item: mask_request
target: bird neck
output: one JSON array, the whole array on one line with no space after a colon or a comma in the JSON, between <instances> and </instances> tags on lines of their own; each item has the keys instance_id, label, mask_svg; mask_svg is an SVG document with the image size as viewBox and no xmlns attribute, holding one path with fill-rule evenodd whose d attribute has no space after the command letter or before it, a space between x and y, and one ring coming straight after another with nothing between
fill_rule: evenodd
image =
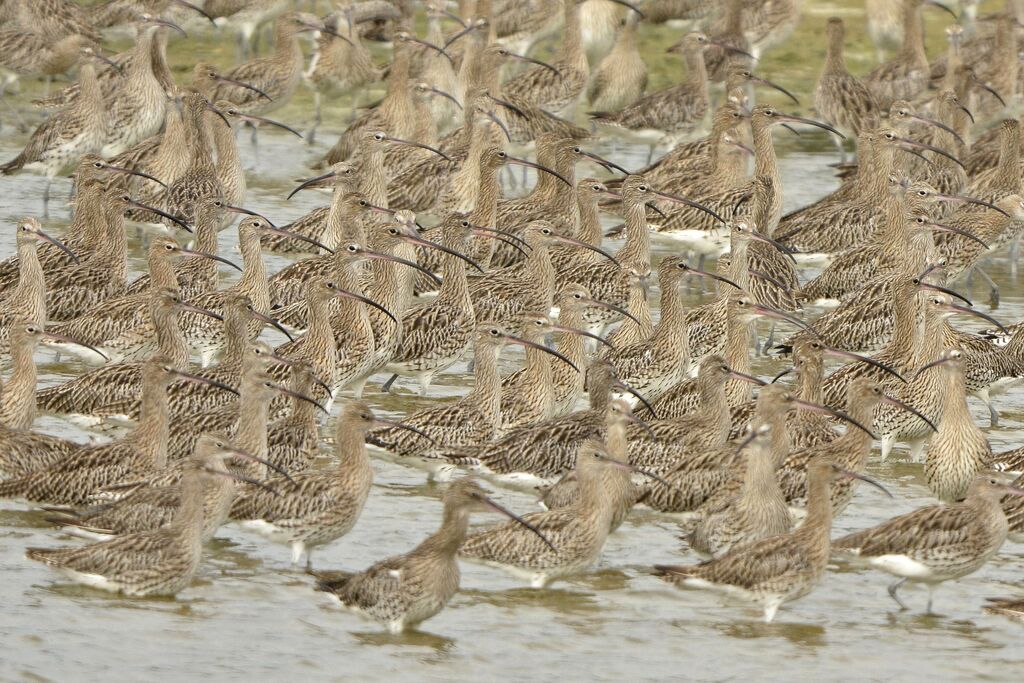
<instances>
[{"instance_id":1,"label":"bird neck","mask_svg":"<svg viewBox=\"0 0 1024 683\"><path fill-rule=\"evenodd\" d=\"M193 534L198 538L201 532L203 524L205 496L204 477L202 472L190 463L183 469L180 487L180 504L170 526L178 531Z\"/></svg>"},{"instance_id":2,"label":"bird neck","mask_svg":"<svg viewBox=\"0 0 1024 683\"><path fill-rule=\"evenodd\" d=\"M686 56L685 61L687 65L691 85L696 89L702 90L706 96L708 88L708 76L703 49L697 48L690 51Z\"/></svg>"},{"instance_id":3,"label":"bird neck","mask_svg":"<svg viewBox=\"0 0 1024 683\"><path fill-rule=\"evenodd\" d=\"M562 43L560 47L557 61L573 69L585 73L589 72L589 66L582 42L582 34L580 18L580 5L574 0L565 0L564 18L565 26Z\"/></svg>"},{"instance_id":4,"label":"bird neck","mask_svg":"<svg viewBox=\"0 0 1024 683\"><path fill-rule=\"evenodd\" d=\"M937 416L941 421L939 425L940 432L946 429L954 431L964 431L973 427L974 423L967 404L965 382L963 374L959 369L945 369L946 373L945 384L945 390L941 396L941 409Z\"/></svg>"},{"instance_id":5,"label":"bird neck","mask_svg":"<svg viewBox=\"0 0 1024 683\"><path fill-rule=\"evenodd\" d=\"M104 114L105 102L101 86L95 70L91 64L87 64L80 69L79 84L79 100L80 105L95 113Z\"/></svg>"},{"instance_id":6,"label":"bird neck","mask_svg":"<svg viewBox=\"0 0 1024 683\"><path fill-rule=\"evenodd\" d=\"M45 322L45 283L43 271L37 253L37 242L33 240L23 240L17 244L19 270L18 283L9 300L13 302L18 301L29 305L43 303L42 312L42 317L39 322Z\"/></svg>"},{"instance_id":7,"label":"bird neck","mask_svg":"<svg viewBox=\"0 0 1024 683\"><path fill-rule=\"evenodd\" d=\"M475 202L474 207L469 217L470 222L481 226L488 227L496 225L497 211L497 205L500 195L499 171L501 167L491 164L480 164ZM487 240L493 243L495 240Z\"/></svg>"},{"instance_id":8,"label":"bird neck","mask_svg":"<svg viewBox=\"0 0 1024 683\"><path fill-rule=\"evenodd\" d=\"M593 246L600 246L603 240L603 236L599 217L597 196L587 193L579 192L577 199L578 226L575 237Z\"/></svg>"},{"instance_id":9,"label":"bird neck","mask_svg":"<svg viewBox=\"0 0 1024 683\"><path fill-rule=\"evenodd\" d=\"M835 462L839 466L852 471L862 470L868 456L872 442L872 436L863 430L847 424L846 430L833 443L837 444L833 450L837 455ZM847 412L853 420L869 427L874 419L875 411L878 404L876 400L865 398L859 398L849 402Z\"/></svg>"},{"instance_id":10,"label":"bird neck","mask_svg":"<svg viewBox=\"0 0 1024 683\"><path fill-rule=\"evenodd\" d=\"M384 150L380 144L374 144L370 152L363 157L363 162L360 167L359 184L360 191L370 203L383 208L388 208L387 189L387 181Z\"/></svg>"},{"instance_id":11,"label":"bird neck","mask_svg":"<svg viewBox=\"0 0 1024 683\"><path fill-rule=\"evenodd\" d=\"M474 386L471 394L472 398L468 403L476 408L484 417L487 423L493 430L498 426L501 416L501 380L498 370L498 350L494 346L488 345L476 350L474 356Z\"/></svg>"},{"instance_id":12,"label":"bird neck","mask_svg":"<svg viewBox=\"0 0 1024 683\"><path fill-rule=\"evenodd\" d=\"M266 394L266 389L259 384L250 381L243 384L238 402L239 410L238 425L235 432L238 447L253 455L265 458L268 452L268 443L267 432L269 405L269 398ZM267 476L267 469L265 465L259 464L258 468L261 472L261 476Z\"/></svg>"},{"instance_id":13,"label":"bird neck","mask_svg":"<svg viewBox=\"0 0 1024 683\"><path fill-rule=\"evenodd\" d=\"M176 368L183 369L188 366L189 356L189 348L186 340L180 328L177 311L172 306L158 306L153 312L153 322L158 350L167 357Z\"/></svg>"},{"instance_id":14,"label":"bird neck","mask_svg":"<svg viewBox=\"0 0 1024 683\"><path fill-rule=\"evenodd\" d=\"M622 268L647 269L650 263L650 234L647 227L646 208L644 204L639 202L626 202L625 207L625 241L617 255Z\"/></svg>"},{"instance_id":15,"label":"bird neck","mask_svg":"<svg viewBox=\"0 0 1024 683\"><path fill-rule=\"evenodd\" d=\"M764 446L756 446L748 451L746 471L741 487L740 496L740 505L749 512L762 510L766 512L785 505L786 501L777 477L775 463L770 450Z\"/></svg>"},{"instance_id":16,"label":"bird neck","mask_svg":"<svg viewBox=\"0 0 1024 683\"><path fill-rule=\"evenodd\" d=\"M778 186L780 179L771 131L773 127L766 125L754 127L752 131L753 148L755 153L754 176L766 176L772 179Z\"/></svg>"},{"instance_id":17,"label":"bird neck","mask_svg":"<svg viewBox=\"0 0 1024 683\"><path fill-rule=\"evenodd\" d=\"M87 248L92 248L101 242L106 229L106 217L101 183L91 182L86 186L77 188L74 199L74 216L65 234L65 243L72 242ZM55 245L49 245L48 249L56 250Z\"/></svg>"},{"instance_id":18,"label":"bird neck","mask_svg":"<svg viewBox=\"0 0 1024 683\"><path fill-rule=\"evenodd\" d=\"M290 400L290 410L288 420L292 425L315 425L317 407L310 402L291 395ZM314 385L311 377L307 376L292 383L292 390L299 394L306 396L312 396ZM352 429L359 437L362 433ZM360 438L358 443L363 444ZM350 452L347 450L338 452Z\"/></svg>"},{"instance_id":19,"label":"bird neck","mask_svg":"<svg viewBox=\"0 0 1024 683\"><path fill-rule=\"evenodd\" d=\"M240 365L244 357L245 350L249 337L248 326L250 317L244 309L237 311L233 308L225 312L224 330L225 348L221 360L222 367L235 367Z\"/></svg>"},{"instance_id":20,"label":"bird neck","mask_svg":"<svg viewBox=\"0 0 1024 683\"><path fill-rule=\"evenodd\" d=\"M353 207L346 201L349 191L340 187L336 187L332 196L332 201L328 212L326 228L326 246L335 249L346 242L353 241L363 244L367 244L367 236L361 210Z\"/></svg>"},{"instance_id":21,"label":"bird neck","mask_svg":"<svg viewBox=\"0 0 1024 683\"><path fill-rule=\"evenodd\" d=\"M150 289L155 291L156 289L173 288L177 286L177 278L173 264L173 260L177 256L169 254L158 248L150 256L148 260L150 277Z\"/></svg>"},{"instance_id":22,"label":"bird neck","mask_svg":"<svg viewBox=\"0 0 1024 683\"><path fill-rule=\"evenodd\" d=\"M242 171L241 162L236 142L233 128L227 124L215 113L209 112L207 116L207 133L212 141L216 156L216 163L219 175L229 177L240 175ZM222 177L222 182L226 178Z\"/></svg>"},{"instance_id":23,"label":"bird neck","mask_svg":"<svg viewBox=\"0 0 1024 683\"><path fill-rule=\"evenodd\" d=\"M747 323L737 316L729 316L727 330L724 353L724 357L729 367L738 372L750 374L750 364L749 351L753 327L751 323ZM731 376L724 385L729 406L737 406L752 400L752 388L750 384Z\"/></svg>"},{"instance_id":24,"label":"bird neck","mask_svg":"<svg viewBox=\"0 0 1024 683\"><path fill-rule=\"evenodd\" d=\"M448 302L471 302L467 279L466 266L462 260L452 255L445 254L442 284L437 299ZM472 304L470 303L468 310L472 310Z\"/></svg>"},{"instance_id":25,"label":"bird neck","mask_svg":"<svg viewBox=\"0 0 1024 683\"><path fill-rule=\"evenodd\" d=\"M35 394L37 379L37 371L33 356L35 344L29 343L11 344L11 352L13 368L10 378L4 386L0 403L0 423L11 429L22 430L30 429L34 421L36 410Z\"/></svg>"},{"instance_id":26,"label":"bird neck","mask_svg":"<svg viewBox=\"0 0 1024 683\"><path fill-rule=\"evenodd\" d=\"M796 533L801 535L815 537L827 544L829 540L832 522L832 505L831 498L830 473L824 472L824 476L811 476L808 482L807 513L804 521Z\"/></svg>"},{"instance_id":27,"label":"bird neck","mask_svg":"<svg viewBox=\"0 0 1024 683\"><path fill-rule=\"evenodd\" d=\"M1020 185L1019 165L1020 161L1020 131L1018 126L1010 126L1004 133L1000 150L998 163L993 184L993 189L999 189L1016 192Z\"/></svg>"},{"instance_id":28,"label":"bird neck","mask_svg":"<svg viewBox=\"0 0 1024 683\"><path fill-rule=\"evenodd\" d=\"M837 31L829 37L825 62L824 71L828 73L847 73L845 62L844 51L844 37L842 33Z\"/></svg>"},{"instance_id":29,"label":"bird neck","mask_svg":"<svg viewBox=\"0 0 1024 683\"><path fill-rule=\"evenodd\" d=\"M587 363L587 355L583 336L567 332L559 332L556 336L556 348L572 362L578 368L584 368ZM553 368L553 373L556 379L556 386L563 387L575 386L577 391L581 391L584 378L583 373L573 369L563 362L558 362ZM560 324L571 328L580 329L584 324L581 311L570 306L561 308L559 319Z\"/></svg>"},{"instance_id":30,"label":"bird neck","mask_svg":"<svg viewBox=\"0 0 1024 683\"><path fill-rule=\"evenodd\" d=\"M445 504L442 524L439 530L430 536L417 549L427 554L438 555L444 557L453 558L465 540L469 525L469 512L463 508L452 504Z\"/></svg>"},{"instance_id":31,"label":"bird neck","mask_svg":"<svg viewBox=\"0 0 1024 683\"><path fill-rule=\"evenodd\" d=\"M913 64L928 64L924 41L923 22L920 11L920 3L912 2L906 2L904 8L903 22L904 26L904 39L901 50L901 59Z\"/></svg>"},{"instance_id":32,"label":"bird neck","mask_svg":"<svg viewBox=\"0 0 1024 683\"><path fill-rule=\"evenodd\" d=\"M169 432L168 399L165 385L161 383L155 386L143 386L139 424L130 435L131 440L135 443L136 449L145 459L153 470L163 469L167 463Z\"/></svg>"},{"instance_id":33,"label":"bird neck","mask_svg":"<svg viewBox=\"0 0 1024 683\"><path fill-rule=\"evenodd\" d=\"M805 357L804 361L799 370L798 377L799 381L798 394L801 400L814 403L822 403L824 365L820 356L816 355L811 358Z\"/></svg>"},{"instance_id":34,"label":"bird neck","mask_svg":"<svg viewBox=\"0 0 1024 683\"><path fill-rule=\"evenodd\" d=\"M546 242L538 241L533 244L526 262L526 269L530 280L538 289L544 299L542 310L550 310L553 300L556 274L551 259L549 249Z\"/></svg>"},{"instance_id":35,"label":"bird neck","mask_svg":"<svg viewBox=\"0 0 1024 683\"><path fill-rule=\"evenodd\" d=\"M256 232L247 230L240 233L239 246L243 261L243 272L236 286L237 290L250 296L255 309L265 314L269 305L269 293L266 266L263 260L259 236ZM267 300L266 305L262 305L262 298ZM260 292L265 293L264 297L259 297Z\"/></svg>"}]
</instances>

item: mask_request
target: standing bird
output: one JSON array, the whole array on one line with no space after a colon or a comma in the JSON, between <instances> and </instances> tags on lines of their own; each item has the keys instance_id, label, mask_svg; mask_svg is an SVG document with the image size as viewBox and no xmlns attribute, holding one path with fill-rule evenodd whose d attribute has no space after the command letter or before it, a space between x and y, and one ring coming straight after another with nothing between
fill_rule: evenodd
<instances>
[{"instance_id":1,"label":"standing bird","mask_svg":"<svg viewBox=\"0 0 1024 683\"><path fill-rule=\"evenodd\" d=\"M91 587L136 597L157 596L172 596L189 585L198 567L201 555L204 514L204 481L219 476L248 481L245 477L230 472L224 467L223 456L230 451L216 448L216 441L205 440L186 464L182 475L181 502L178 512L170 523L157 529L122 535L113 539L79 547L54 549L29 548L25 556L54 568L77 582Z\"/></svg>"},{"instance_id":2,"label":"standing bird","mask_svg":"<svg viewBox=\"0 0 1024 683\"><path fill-rule=\"evenodd\" d=\"M809 489L807 515L802 525L793 531L734 548L731 552L703 564L692 566L655 565L656 575L671 583L688 588L710 589L739 596L763 606L765 621L771 623L780 605L803 597L810 593L823 575L829 560L832 519L831 482L839 477L853 477L864 480L880 488L880 484L865 476L841 470L824 457L818 457L808 465Z\"/></svg>"},{"instance_id":3,"label":"standing bird","mask_svg":"<svg viewBox=\"0 0 1024 683\"><path fill-rule=\"evenodd\" d=\"M875 127L881 114L871 90L847 70L844 58L844 47L845 27L842 18L833 17L828 20L826 29L827 49L825 64L814 91L814 104L819 116L826 122L831 124L847 135L859 136L861 131ZM832 137L842 156L842 162L846 162L846 151L839 136Z\"/></svg>"},{"instance_id":4,"label":"standing bird","mask_svg":"<svg viewBox=\"0 0 1024 683\"><path fill-rule=\"evenodd\" d=\"M372 485L373 473L365 444L365 433L374 426L385 425L401 427L400 423L377 417L363 402L353 401L345 406L337 422L335 450L338 461L332 470L311 470L275 480L271 484L273 490L250 491L240 495L232 509L232 517L241 521L242 527L257 532L273 541L290 544L292 548L292 563L296 565L305 553L307 571L310 567L313 546L326 544L348 533L358 520Z\"/></svg>"},{"instance_id":5,"label":"standing bird","mask_svg":"<svg viewBox=\"0 0 1024 683\"><path fill-rule=\"evenodd\" d=\"M82 64L79 73L80 94L77 100L43 122L33 133L28 143L19 155L10 161L0 166L0 174L11 175L22 170L39 171L47 177L43 200L45 212L48 204L50 187L53 177L77 163L82 156L99 151L107 139L108 123L105 101L93 65L87 62ZM90 56L100 57L93 48L82 48Z\"/></svg>"},{"instance_id":6,"label":"standing bird","mask_svg":"<svg viewBox=\"0 0 1024 683\"><path fill-rule=\"evenodd\" d=\"M999 551L1008 534L1008 521L1000 502L1006 495L1024 496L1024 489L1004 483L989 474L981 474L974 479L964 501L948 505L927 506L889 520L872 528L850 534L835 541L834 548L837 552L898 577L888 588L889 595L905 610L907 606L898 598L897 589L907 581L927 584L929 595L927 612L931 614L933 591L942 582L961 578L978 570Z\"/></svg>"},{"instance_id":7,"label":"standing bird","mask_svg":"<svg viewBox=\"0 0 1024 683\"><path fill-rule=\"evenodd\" d=\"M638 48L637 33L638 25L642 15L637 10L628 14L611 51L604 57L591 77L586 94L588 104L595 110L611 112L618 111L632 105L644 94L648 83L648 71Z\"/></svg>"},{"instance_id":8,"label":"standing bird","mask_svg":"<svg viewBox=\"0 0 1024 683\"><path fill-rule=\"evenodd\" d=\"M443 495L444 507L443 520L440 529L407 554L386 559L359 573L334 572L318 574L317 590L327 592L345 607L357 613L363 613L385 625L391 633L397 634L415 626L440 612L459 589L460 573L455 556L466 537L470 513L474 511L494 511L506 516L546 541L543 535L524 520L493 501L473 478L465 477L451 484Z\"/></svg>"}]
</instances>

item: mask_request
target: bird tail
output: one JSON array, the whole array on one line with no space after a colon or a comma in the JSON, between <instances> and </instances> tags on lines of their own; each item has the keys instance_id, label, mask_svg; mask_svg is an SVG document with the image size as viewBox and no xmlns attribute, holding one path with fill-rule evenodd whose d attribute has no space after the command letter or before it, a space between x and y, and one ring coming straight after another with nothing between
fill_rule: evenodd
<instances>
[{"instance_id":1,"label":"bird tail","mask_svg":"<svg viewBox=\"0 0 1024 683\"><path fill-rule=\"evenodd\" d=\"M0 174L7 175L11 175L17 172L23 168L25 164L25 155L22 153L10 161L0 166Z\"/></svg>"},{"instance_id":2,"label":"bird tail","mask_svg":"<svg viewBox=\"0 0 1024 683\"><path fill-rule=\"evenodd\" d=\"M652 574L669 581L679 580L693 576L693 571L694 567L681 565L654 565Z\"/></svg>"}]
</instances>

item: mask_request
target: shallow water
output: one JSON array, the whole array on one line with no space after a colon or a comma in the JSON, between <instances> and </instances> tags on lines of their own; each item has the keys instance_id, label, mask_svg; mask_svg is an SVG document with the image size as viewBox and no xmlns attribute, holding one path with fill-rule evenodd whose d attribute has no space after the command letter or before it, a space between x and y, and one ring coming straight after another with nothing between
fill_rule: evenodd
<instances>
[{"instance_id":1,"label":"shallow water","mask_svg":"<svg viewBox=\"0 0 1024 683\"><path fill-rule=\"evenodd\" d=\"M679 520L639 508L609 541L594 571L545 590L531 590L497 570L463 564L462 592L420 632L390 637L375 624L339 610L324 594L313 592L310 578L289 566L289 551L228 525L207 549L195 583L172 600L130 600L71 585L42 566L24 559L25 547L74 543L20 503L0 500L0 601L3 605L0 680L165 679L202 675L221 679L302 677L309 680L538 679L559 671L566 679L655 680L684 676L698 680L773 679L811 674L827 679L1007 679L1021 674L1021 625L980 611L986 596L1020 594L1022 546L1008 543L1001 554L979 573L939 588L935 604L940 616L924 616L925 590L912 587L903 590L912 611L899 613L885 592L888 575L835 568L809 597L782 608L775 624L764 625L757 610L708 593L676 591L646 573L655 562L691 563L698 559L678 540ZM376 483L359 523L349 535L314 554L315 567L357 570L381 558L406 551L435 529L440 517L439 486L425 484L422 472L375 458ZM307 165L333 141L336 131L327 126L315 149L304 148L282 134L261 134L258 153L243 136L239 144L250 172L248 205L282 224L327 201L324 195L301 193L289 202L284 199L295 178L309 176ZM892 501L867 486L859 488L855 501L835 523L835 536L932 502L918 465L909 464L900 449L893 460L868 467L896 494ZM778 140L788 210L814 200L834 187L827 164L836 159L824 137L811 135L795 140L779 135ZM0 225L11 226L18 216L40 213L41 179L31 176L4 178L0 198ZM1006 323L1024 318L1024 290L1001 255L987 269L1002 288L1002 303L993 314ZM996 451L1021 443L1024 401L1020 393L998 398L1002 426L987 431ZM398 396L376 393L381 376L372 380L365 398L383 412L399 416L432 402L411 395L411 385L400 382ZM465 394L472 382L463 364L434 380L433 398ZM41 383L53 384L84 370L83 366L39 353ZM66 223L66 184L57 183L47 227L59 231ZM533 510L532 497L498 488L495 498L518 512ZM14 155L26 137L6 125L0 138L0 159ZM628 168L641 166L647 151L618 144L613 158ZM85 436L62 421L44 417L39 424L50 432ZM284 121L300 124L310 113L297 103L279 114ZM231 230L222 233L222 253L239 259ZM12 253L12 229L0 229L0 255ZM773 374L782 364L758 359L754 368L761 375ZM807 24L818 19L828 5L808 1ZM672 242L655 241L655 259L675 252ZM133 240L132 269L141 269L141 242ZM520 353L510 350L503 360L509 369L522 362ZM971 293L982 310L988 293L980 285ZM987 425L987 411L971 399L979 424ZM33 116L23 95L13 99L25 116ZM272 271L286 260L271 256ZM692 304L708 299L694 291ZM580 167L578 178L597 170ZM805 282L817 271L805 269Z\"/></svg>"}]
</instances>

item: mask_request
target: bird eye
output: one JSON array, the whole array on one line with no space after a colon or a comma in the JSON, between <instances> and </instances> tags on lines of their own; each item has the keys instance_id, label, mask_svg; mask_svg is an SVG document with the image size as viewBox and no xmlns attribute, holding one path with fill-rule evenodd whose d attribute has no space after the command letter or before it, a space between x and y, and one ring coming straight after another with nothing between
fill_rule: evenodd
<instances>
[{"instance_id":1,"label":"bird eye","mask_svg":"<svg viewBox=\"0 0 1024 683\"><path fill-rule=\"evenodd\" d=\"M469 227L470 223L468 221L464 220L463 219L460 223L462 227Z\"/></svg>"}]
</instances>

